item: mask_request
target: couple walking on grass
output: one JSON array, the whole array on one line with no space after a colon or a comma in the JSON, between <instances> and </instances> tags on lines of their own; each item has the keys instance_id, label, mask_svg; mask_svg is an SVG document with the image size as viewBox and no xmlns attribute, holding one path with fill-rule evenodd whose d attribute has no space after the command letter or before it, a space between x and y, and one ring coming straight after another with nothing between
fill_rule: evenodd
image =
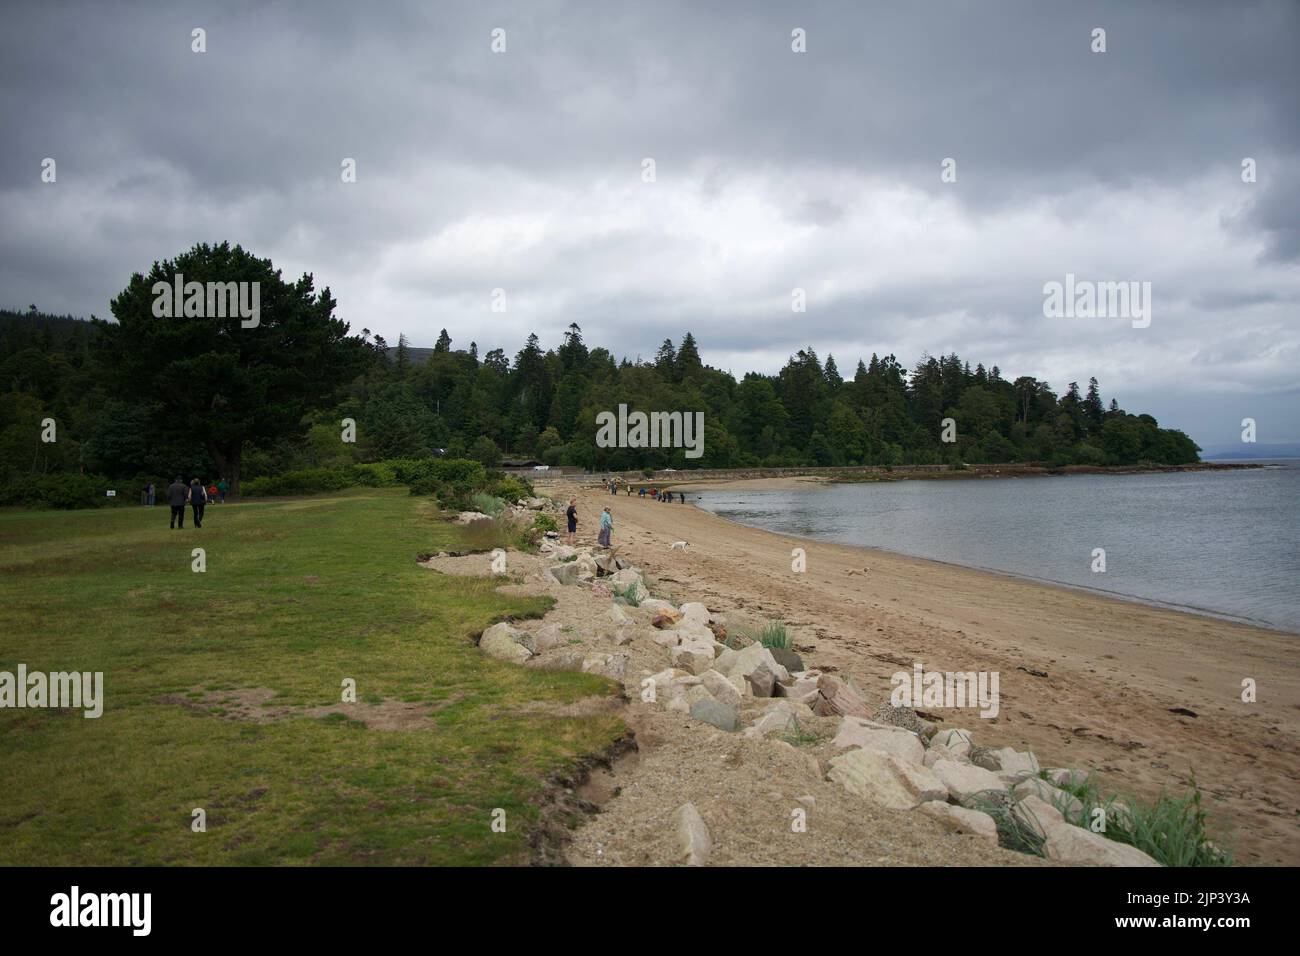
<instances>
[{"instance_id":1,"label":"couple walking on grass","mask_svg":"<svg viewBox=\"0 0 1300 956\"><path fill-rule=\"evenodd\" d=\"M600 547L607 549L613 547L611 542L612 536L613 522L611 510L607 505L602 511L597 542ZM567 533L567 540L570 545L576 545L577 517L576 498L571 498L566 509Z\"/></svg>"},{"instance_id":2,"label":"couple walking on grass","mask_svg":"<svg viewBox=\"0 0 1300 956\"><path fill-rule=\"evenodd\" d=\"M188 487L178 475L167 489L167 495L171 516L170 528L184 528L186 503L192 507L194 527L201 528L205 507L211 496L200 480L194 477Z\"/></svg>"}]
</instances>

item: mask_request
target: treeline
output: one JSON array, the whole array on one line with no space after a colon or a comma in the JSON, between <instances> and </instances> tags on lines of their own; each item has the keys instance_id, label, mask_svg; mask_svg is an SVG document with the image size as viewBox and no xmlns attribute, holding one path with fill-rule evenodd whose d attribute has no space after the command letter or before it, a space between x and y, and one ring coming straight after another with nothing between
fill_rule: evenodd
<instances>
[{"instance_id":1,"label":"treeline","mask_svg":"<svg viewBox=\"0 0 1300 956\"><path fill-rule=\"evenodd\" d=\"M844 378L834 357L801 349L773 376L751 372L740 379L702 363L693 334L664 343L649 361L586 345L579 326L571 324L557 347L544 351L535 333L514 356L496 348L480 356L475 342L456 350L445 329L430 355L416 363L403 336L394 347L367 331L338 341L349 348L341 380L318 384L312 400L265 408L280 421L247 424L247 437L235 436L235 465L245 479L390 459L469 458L495 468L507 457L596 469L785 467L890 464L1034 462L1050 466L1196 462L1199 448L1184 434L1104 401L1095 377L1082 390L1072 381L1061 395L1033 377L1004 378L999 368L965 362L956 355L924 356L909 370L892 355L873 355ZM152 356L135 354L134 381L122 381L122 342L110 342L118 326L44 314L32 309L0 312L0 475L6 483L60 473L88 473L120 480L161 481L173 476L230 477L230 439L218 450L206 418L225 415L219 384L186 391L189 377L176 377L185 402L143 373ZM706 426L702 458L686 459L681 449L603 449L595 444L597 412L614 410L622 404L641 411L703 411ZM276 360L276 381L295 368L291 354ZM57 441L39 440L49 419L57 426ZM345 441L343 419L355 420L355 441ZM190 359L165 358L190 375ZM254 406L237 411L246 419L261 414Z\"/></svg>"}]
</instances>

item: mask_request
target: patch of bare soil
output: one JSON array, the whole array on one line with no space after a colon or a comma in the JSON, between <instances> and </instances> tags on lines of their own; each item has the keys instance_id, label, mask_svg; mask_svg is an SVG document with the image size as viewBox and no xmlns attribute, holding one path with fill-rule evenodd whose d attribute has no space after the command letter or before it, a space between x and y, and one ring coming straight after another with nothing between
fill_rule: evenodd
<instances>
[{"instance_id":1,"label":"patch of bare soil","mask_svg":"<svg viewBox=\"0 0 1300 956\"><path fill-rule=\"evenodd\" d=\"M371 729L385 731L420 729L435 726L431 714L447 705L446 701L433 705L415 702L382 701L378 703L361 702L313 707L270 704L277 692L267 688L243 688L231 690L197 692L197 696L175 694L163 696L160 701L208 714L215 714L221 718L262 724L299 717L322 718L337 714L362 723Z\"/></svg>"}]
</instances>

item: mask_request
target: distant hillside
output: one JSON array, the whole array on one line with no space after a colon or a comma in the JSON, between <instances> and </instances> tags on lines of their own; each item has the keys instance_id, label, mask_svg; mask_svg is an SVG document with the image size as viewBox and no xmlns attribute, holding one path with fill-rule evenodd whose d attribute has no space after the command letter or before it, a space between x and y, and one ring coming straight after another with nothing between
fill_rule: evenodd
<instances>
[{"instance_id":1,"label":"distant hillside","mask_svg":"<svg viewBox=\"0 0 1300 956\"><path fill-rule=\"evenodd\" d=\"M1242 443L1235 445L1216 445L1209 448L1202 458L1207 461L1235 459L1246 459L1250 460L1300 458L1300 443Z\"/></svg>"}]
</instances>

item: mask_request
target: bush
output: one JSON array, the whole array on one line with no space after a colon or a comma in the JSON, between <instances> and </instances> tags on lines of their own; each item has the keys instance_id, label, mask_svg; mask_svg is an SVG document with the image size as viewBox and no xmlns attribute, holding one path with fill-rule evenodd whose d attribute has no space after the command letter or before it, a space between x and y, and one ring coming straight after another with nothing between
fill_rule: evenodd
<instances>
[{"instance_id":1,"label":"bush","mask_svg":"<svg viewBox=\"0 0 1300 956\"><path fill-rule=\"evenodd\" d=\"M535 515L533 522L533 527L539 531L543 535L547 532L554 531L558 532L558 524L553 516L544 512L540 512Z\"/></svg>"},{"instance_id":2,"label":"bush","mask_svg":"<svg viewBox=\"0 0 1300 956\"><path fill-rule=\"evenodd\" d=\"M534 497L534 490L531 484L517 476L503 474L489 482L487 490L490 494L503 499L509 503L514 503L521 499Z\"/></svg>"},{"instance_id":3,"label":"bush","mask_svg":"<svg viewBox=\"0 0 1300 956\"><path fill-rule=\"evenodd\" d=\"M474 510L493 517L500 515L506 508L506 503L499 498L483 492L479 492L472 495L470 500Z\"/></svg>"},{"instance_id":4,"label":"bush","mask_svg":"<svg viewBox=\"0 0 1300 956\"><path fill-rule=\"evenodd\" d=\"M0 488L0 506L18 506L32 508L78 509L99 507L111 502L132 503L138 502L138 487L134 485L127 491L101 475L61 474L22 476ZM105 492L114 488L119 492L118 499L108 499Z\"/></svg>"},{"instance_id":5,"label":"bush","mask_svg":"<svg viewBox=\"0 0 1300 956\"><path fill-rule=\"evenodd\" d=\"M784 625L778 622L764 624L755 640L767 648L786 649L790 648L790 637Z\"/></svg>"},{"instance_id":6,"label":"bush","mask_svg":"<svg viewBox=\"0 0 1300 956\"><path fill-rule=\"evenodd\" d=\"M352 468L333 469L319 468L287 472L277 475L258 478L241 483L241 495L249 497L302 495L341 490L358 484Z\"/></svg>"}]
</instances>

